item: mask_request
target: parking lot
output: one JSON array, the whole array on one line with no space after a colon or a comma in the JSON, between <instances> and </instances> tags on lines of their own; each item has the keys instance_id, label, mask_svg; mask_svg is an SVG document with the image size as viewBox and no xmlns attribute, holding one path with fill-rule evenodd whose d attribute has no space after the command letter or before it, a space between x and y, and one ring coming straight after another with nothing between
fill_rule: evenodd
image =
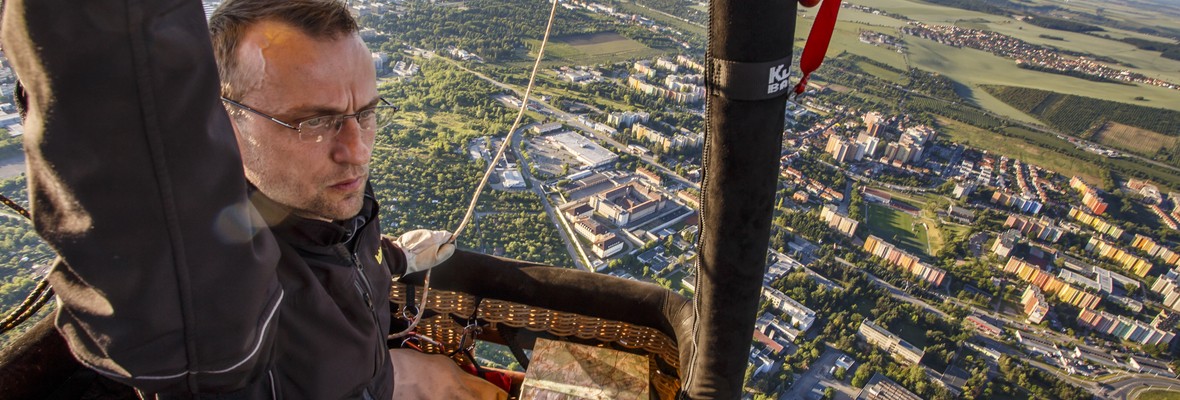
<instances>
[{"instance_id":1,"label":"parking lot","mask_svg":"<svg viewBox=\"0 0 1180 400\"><path fill-rule=\"evenodd\" d=\"M540 172L544 175L555 177L560 177L566 175L561 173L563 164L568 165L568 170L567 174L576 171L585 166L572 155L560 148L549 143L542 137L534 137L525 140L524 145L526 151Z\"/></svg>"}]
</instances>

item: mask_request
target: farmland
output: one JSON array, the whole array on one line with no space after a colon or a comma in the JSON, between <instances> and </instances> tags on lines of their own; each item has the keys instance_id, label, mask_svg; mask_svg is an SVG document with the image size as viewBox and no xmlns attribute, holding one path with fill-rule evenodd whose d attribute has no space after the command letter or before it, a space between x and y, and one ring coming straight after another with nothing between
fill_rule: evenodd
<instances>
[{"instance_id":1,"label":"farmland","mask_svg":"<svg viewBox=\"0 0 1180 400\"><path fill-rule=\"evenodd\" d=\"M1113 121L1157 132L1180 132L1180 112L1173 110L1114 102L1097 98L1074 96L1053 92L1022 87L994 86L989 85L982 87L997 98L1022 111L1041 118L1046 123L1064 133L1083 138L1092 128L1096 128L1103 121Z\"/></svg>"},{"instance_id":2,"label":"farmland","mask_svg":"<svg viewBox=\"0 0 1180 400\"><path fill-rule=\"evenodd\" d=\"M1153 154L1161 148L1173 148L1180 142L1180 138L1167 136L1156 132L1133 127L1115 122L1107 122L1095 134L1092 139L1097 142L1106 145L1143 154Z\"/></svg>"},{"instance_id":3,"label":"farmland","mask_svg":"<svg viewBox=\"0 0 1180 400\"><path fill-rule=\"evenodd\" d=\"M614 32L601 32L597 33L572 35L552 39L546 47L546 58L550 60L559 59L561 64L586 65L602 64L642 58L648 58L664 54L664 52L652 48ZM529 40L530 48L535 48L539 41Z\"/></svg>"},{"instance_id":4,"label":"farmland","mask_svg":"<svg viewBox=\"0 0 1180 400\"><path fill-rule=\"evenodd\" d=\"M910 36L903 37L908 45L908 54L904 56L894 51L859 42L858 31L864 29L897 35L896 28L902 21L851 10L843 10L829 49L830 57L845 52L859 55L902 69L911 66L944 75L962 84L960 93L969 103L1019 121L1035 123L1036 119L1004 103L981 89L978 85L1001 85L1026 87L1126 103L1180 110L1180 91L1158 87L1089 82L1077 78L1018 68L1014 61L973 49L957 48ZM1004 17L904 0L856 1L852 2L908 16L919 21L993 30L1035 44L1049 45L1063 49L1108 55L1133 66L1132 71L1180 82L1180 61L1164 59L1158 53L1139 49L1127 43L1083 34L1045 29ZM797 36L803 38L810 29L815 10L807 9L798 21ZM1105 33L1115 37L1139 37L1157 40L1164 39L1113 29ZM1042 38L1041 34L1065 38L1061 41ZM882 78L889 78L874 71L868 71Z\"/></svg>"}]
</instances>

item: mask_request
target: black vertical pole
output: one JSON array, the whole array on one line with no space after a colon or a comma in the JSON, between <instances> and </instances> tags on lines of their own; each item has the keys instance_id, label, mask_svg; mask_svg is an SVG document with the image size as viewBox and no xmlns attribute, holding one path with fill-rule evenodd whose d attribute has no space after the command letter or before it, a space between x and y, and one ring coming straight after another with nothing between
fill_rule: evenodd
<instances>
[{"instance_id":1,"label":"black vertical pole","mask_svg":"<svg viewBox=\"0 0 1180 400\"><path fill-rule=\"evenodd\" d=\"M697 287L694 303L696 316L692 342L682 366L684 396L695 399L738 399L741 393L765 265L778 172L787 88L786 70L790 68L797 0L711 0L706 80L709 92L707 102L708 128L704 153L704 168Z\"/></svg>"}]
</instances>

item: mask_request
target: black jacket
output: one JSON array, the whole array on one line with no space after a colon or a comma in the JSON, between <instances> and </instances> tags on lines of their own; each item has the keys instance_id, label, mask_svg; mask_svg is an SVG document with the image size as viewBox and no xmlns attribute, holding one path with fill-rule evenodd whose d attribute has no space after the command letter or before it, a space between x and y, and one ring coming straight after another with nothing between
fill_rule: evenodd
<instances>
[{"instance_id":1,"label":"black jacket","mask_svg":"<svg viewBox=\"0 0 1180 400\"><path fill-rule=\"evenodd\" d=\"M59 299L58 327L78 361L107 376L153 394L235 393L248 398L389 398L391 389L385 341L389 316L387 298L391 269L400 268L401 253L380 239L376 203L369 197L355 227L290 218L276 212L264 197L250 199L232 129L218 97L218 77L200 2L188 0L128 1L9 0L4 3L3 49L28 91L29 106L25 138L31 204L37 231L60 255L49 279Z\"/></svg>"},{"instance_id":2,"label":"black jacket","mask_svg":"<svg viewBox=\"0 0 1180 400\"><path fill-rule=\"evenodd\" d=\"M274 355L265 382L275 382L273 398L334 399L338 398L389 399L392 395L392 376L386 342L390 324L389 292L392 272L399 276L405 271L405 258L401 250L380 235L378 215L379 206L368 188L361 212L350 220L334 223L297 217L284 212L283 208L255 191L251 201L261 213L278 241L281 254L277 273L284 297L278 311L279 319L274 341Z\"/></svg>"}]
</instances>

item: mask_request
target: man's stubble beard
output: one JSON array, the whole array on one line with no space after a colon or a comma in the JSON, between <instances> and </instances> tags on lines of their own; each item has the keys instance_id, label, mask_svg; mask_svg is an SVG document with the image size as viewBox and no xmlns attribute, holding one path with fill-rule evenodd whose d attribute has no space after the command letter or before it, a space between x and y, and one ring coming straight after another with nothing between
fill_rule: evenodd
<instances>
[{"instance_id":1,"label":"man's stubble beard","mask_svg":"<svg viewBox=\"0 0 1180 400\"><path fill-rule=\"evenodd\" d=\"M340 197L338 191L330 188L324 188L320 190L304 205L295 209L296 214L304 217L322 219L328 219L334 221L345 220L356 216L363 206L364 195L368 181L368 165L350 167L346 172L334 175L328 180L327 184L346 177L361 176L361 184L357 189Z\"/></svg>"},{"instance_id":2,"label":"man's stubble beard","mask_svg":"<svg viewBox=\"0 0 1180 400\"><path fill-rule=\"evenodd\" d=\"M282 206L288 208L294 215L305 218L336 221L348 219L357 215L362 208L364 195L368 182L368 164L361 166L353 166L316 182L310 190L315 191L309 196L299 183L280 179L255 170L247 169L247 178L258 188L261 193ZM363 178L360 186L352 192L344 194L323 185L359 175Z\"/></svg>"}]
</instances>

